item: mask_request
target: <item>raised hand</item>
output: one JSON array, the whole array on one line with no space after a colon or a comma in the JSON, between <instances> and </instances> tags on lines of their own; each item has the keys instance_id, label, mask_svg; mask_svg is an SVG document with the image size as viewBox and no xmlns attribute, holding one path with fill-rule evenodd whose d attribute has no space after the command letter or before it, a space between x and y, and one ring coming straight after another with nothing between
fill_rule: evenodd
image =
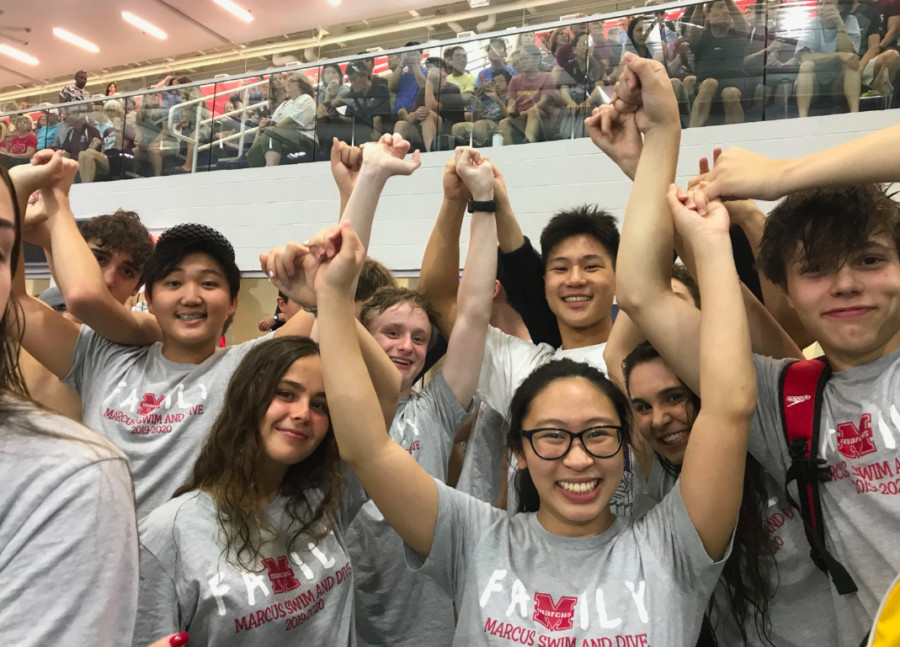
<instances>
[{"instance_id":1,"label":"raised hand","mask_svg":"<svg viewBox=\"0 0 900 647\"><path fill-rule=\"evenodd\" d=\"M421 164L420 153L417 149L409 159L405 159L411 144L399 135L384 134L378 141L364 146L362 150L362 163L361 170L368 169L386 178L397 175L411 175Z\"/></svg>"},{"instance_id":2,"label":"raised hand","mask_svg":"<svg viewBox=\"0 0 900 647\"><path fill-rule=\"evenodd\" d=\"M641 134L636 124L634 113L620 113L611 105L605 105L594 109L593 114L584 121L592 142L624 171L630 178L634 178L643 147L643 142Z\"/></svg>"},{"instance_id":3,"label":"raised hand","mask_svg":"<svg viewBox=\"0 0 900 647\"><path fill-rule=\"evenodd\" d=\"M730 223L728 212L723 203L719 199L708 201L698 188L687 193L687 201L695 206L690 207L686 204L678 187L672 183L666 196L667 203L672 213L675 226L678 231L688 242L692 243L705 236L712 236L723 235L728 239Z\"/></svg>"},{"instance_id":4,"label":"raised hand","mask_svg":"<svg viewBox=\"0 0 900 647\"><path fill-rule=\"evenodd\" d=\"M362 161L362 152L360 148L342 142L334 137L330 161L332 174L341 194L349 196L355 185Z\"/></svg>"},{"instance_id":5,"label":"raised hand","mask_svg":"<svg viewBox=\"0 0 900 647\"><path fill-rule=\"evenodd\" d=\"M19 194L29 195L37 190L56 186L67 193L78 167L77 161L66 159L61 151L54 151L47 149L35 153L30 164L18 165L10 169L9 173Z\"/></svg>"},{"instance_id":6,"label":"raised hand","mask_svg":"<svg viewBox=\"0 0 900 647\"><path fill-rule=\"evenodd\" d=\"M732 225L742 225L761 215L765 217L753 200L738 199L724 201ZM709 183L702 179L710 173L710 165L707 157L701 157L699 161L699 168L700 174L691 179L688 185L688 192L697 189L704 192ZM691 194L679 190L679 198L685 203L688 208L694 208L695 204ZM722 153L720 146L713 149L713 166L717 163Z\"/></svg>"},{"instance_id":7,"label":"raised hand","mask_svg":"<svg viewBox=\"0 0 900 647\"><path fill-rule=\"evenodd\" d=\"M328 231L322 239L321 245L329 247L329 252L322 261L315 277L315 290L319 295L324 291L340 293L345 293L350 297L350 291L361 269L366 257L365 250L358 236L353 230L350 221L344 221L333 231Z\"/></svg>"},{"instance_id":8,"label":"raised hand","mask_svg":"<svg viewBox=\"0 0 900 647\"><path fill-rule=\"evenodd\" d=\"M708 199L721 198L725 199L734 198L773 200L783 197L784 193L781 188L785 164L785 160L776 160L738 148L730 148L720 155L712 170L696 177L691 182L695 186L700 182L706 183L702 191Z\"/></svg>"},{"instance_id":9,"label":"raised hand","mask_svg":"<svg viewBox=\"0 0 900 647\"><path fill-rule=\"evenodd\" d=\"M488 158L482 158L480 152L470 147L458 147L455 152L456 170L457 174L462 180L475 200L491 200L494 196L494 174Z\"/></svg>"},{"instance_id":10,"label":"raised hand","mask_svg":"<svg viewBox=\"0 0 900 647\"><path fill-rule=\"evenodd\" d=\"M291 242L283 247L270 249L269 254L260 254L260 262L262 270L277 289L296 303L306 306L314 306L316 302L314 283L316 273L319 267L319 260L316 254L311 253L307 246Z\"/></svg>"},{"instance_id":11,"label":"raised hand","mask_svg":"<svg viewBox=\"0 0 900 647\"><path fill-rule=\"evenodd\" d=\"M459 201L467 201L471 196L469 189L457 173L457 159L455 154L445 164L442 181L445 199Z\"/></svg>"},{"instance_id":12,"label":"raised hand","mask_svg":"<svg viewBox=\"0 0 900 647\"><path fill-rule=\"evenodd\" d=\"M616 86L616 100L614 105L619 113L635 111L635 122L640 132L646 134L652 130L659 128L680 129L680 120L677 102L665 67L658 61L642 58L629 53L625 57L625 69ZM632 75L637 78L636 88L632 87L633 83ZM626 109L620 109L620 105L624 105Z\"/></svg>"}]
</instances>

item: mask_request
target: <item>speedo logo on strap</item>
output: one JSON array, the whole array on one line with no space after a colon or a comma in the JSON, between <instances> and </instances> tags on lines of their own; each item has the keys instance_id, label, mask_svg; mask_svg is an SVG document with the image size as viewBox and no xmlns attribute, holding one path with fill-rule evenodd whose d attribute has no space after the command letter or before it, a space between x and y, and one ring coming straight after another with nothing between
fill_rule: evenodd
<instances>
[{"instance_id":1,"label":"speedo logo on strap","mask_svg":"<svg viewBox=\"0 0 900 647\"><path fill-rule=\"evenodd\" d=\"M813 397L810 395L804 395L800 396L786 396L787 407L791 407L797 404L810 400Z\"/></svg>"}]
</instances>

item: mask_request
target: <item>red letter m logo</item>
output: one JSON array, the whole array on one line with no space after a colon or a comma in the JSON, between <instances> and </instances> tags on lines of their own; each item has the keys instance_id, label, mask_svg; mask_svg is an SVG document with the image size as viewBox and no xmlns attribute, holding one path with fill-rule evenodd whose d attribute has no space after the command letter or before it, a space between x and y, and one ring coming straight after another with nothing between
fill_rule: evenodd
<instances>
[{"instance_id":1,"label":"red letter m logo","mask_svg":"<svg viewBox=\"0 0 900 647\"><path fill-rule=\"evenodd\" d=\"M275 594L283 593L300 587L300 583L296 578L289 564L286 556L281 556L276 559L270 558L266 558L262 562L267 571Z\"/></svg>"},{"instance_id":2,"label":"red letter m logo","mask_svg":"<svg viewBox=\"0 0 900 647\"><path fill-rule=\"evenodd\" d=\"M871 414L863 414L858 429L853 422L845 422L837 425L837 443L838 449L842 455L848 458L859 458L865 455L876 451L871 425Z\"/></svg>"},{"instance_id":3,"label":"red letter m logo","mask_svg":"<svg viewBox=\"0 0 900 647\"><path fill-rule=\"evenodd\" d=\"M573 629L574 608L577 602L577 597L569 596L562 596L558 602L554 602L551 595L544 593L535 593L534 604L533 620L541 624L551 631L559 631Z\"/></svg>"}]
</instances>

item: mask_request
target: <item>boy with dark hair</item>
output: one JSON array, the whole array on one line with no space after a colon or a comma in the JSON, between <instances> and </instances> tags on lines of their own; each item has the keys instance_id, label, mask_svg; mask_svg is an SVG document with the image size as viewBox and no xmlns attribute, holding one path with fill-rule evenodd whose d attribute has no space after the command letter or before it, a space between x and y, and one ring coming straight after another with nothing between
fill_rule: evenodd
<instances>
[{"instance_id":1,"label":"boy with dark hair","mask_svg":"<svg viewBox=\"0 0 900 647\"><path fill-rule=\"evenodd\" d=\"M354 299L357 305L357 314L359 314L362 304L368 300L377 292L382 288L393 287L397 287L396 280L388 268L379 262L371 258L367 258L364 263L360 274Z\"/></svg>"},{"instance_id":2,"label":"boy with dark hair","mask_svg":"<svg viewBox=\"0 0 900 647\"><path fill-rule=\"evenodd\" d=\"M537 368L556 359L567 358L588 363L605 371L604 348L612 327L611 310L615 293L615 268L619 239L614 218L603 210L589 205L557 213L548 223L541 236L544 272L544 306L554 314L562 346L556 348L547 343L537 344L514 337L492 327L488 331L477 393L480 400L494 411L506 413L516 389L527 376ZM451 285L458 273L456 257L446 251L457 244L467 197L449 163L444 174L444 201L423 260L420 288L430 296L440 318L441 333L446 337L453 328L456 309L455 294L442 287ZM536 254L523 235L511 207L502 175L495 169L496 212L499 246L504 255L513 253ZM617 514L629 514L631 509L631 483L633 476L629 452L623 481L612 505Z\"/></svg>"},{"instance_id":3,"label":"boy with dark hair","mask_svg":"<svg viewBox=\"0 0 900 647\"><path fill-rule=\"evenodd\" d=\"M784 643L857 645L864 637L881 600L900 568L896 537L900 531L900 497L892 495L900 459L900 428L896 414L900 380L900 259L898 255L898 207L875 182L898 182L900 127L894 127L803 158L776 161L736 148L723 153L712 171L695 178L687 195L670 189L669 200L680 200L703 215L710 200L721 197L771 200L788 196L766 221L759 263L767 278L781 287L803 326L821 346L832 373L821 392L821 401L812 393L797 396L782 392L782 376L795 359L772 359L773 353L753 355L759 391L748 450L783 488L794 462L783 425L789 408L813 401L811 419L818 421L815 475L819 477L817 523L823 530L824 548L845 568L859 590L839 594L835 570L829 571L835 582L825 581L831 605L806 606L812 586L790 599L805 601L778 630L789 637ZM665 222L661 193L675 175L679 132L677 109L672 108L668 124L658 123L647 137L622 241L641 251L626 268L622 255L619 302L690 388L697 388L697 341L701 331L675 299L661 291L663 281L655 257L671 251L671 222ZM800 569L812 567L809 546L802 544L796 560L779 562L779 575L799 582ZM787 335L771 321L750 326L770 341ZM641 91L644 106L653 100L654 115L660 115L659 90L654 98ZM813 636L830 622L836 623L836 636ZM789 484L786 491L800 501L796 485ZM621 88L626 103L635 103L628 89ZM799 617L808 618L802 631L795 621ZM764 353L754 339L755 352ZM812 565L820 580L826 577Z\"/></svg>"},{"instance_id":4,"label":"boy with dark hair","mask_svg":"<svg viewBox=\"0 0 900 647\"><path fill-rule=\"evenodd\" d=\"M78 228L100 267L103 279L109 292L117 302L124 304L136 294L141 284L140 277L145 263L153 252L154 244L149 233L135 212L119 209L114 214L99 216L78 223ZM29 393L37 402L74 420L82 421L82 403L78 395L24 350L20 355L20 364ZM26 213L26 237L29 242L43 247L49 266L54 269L49 226L46 222L36 225L31 225L45 215L43 200L29 207ZM64 299L60 292L59 302L54 309L64 312L63 316L77 324L81 323L75 316L67 312Z\"/></svg>"},{"instance_id":5,"label":"boy with dark hair","mask_svg":"<svg viewBox=\"0 0 900 647\"><path fill-rule=\"evenodd\" d=\"M162 233L143 273L149 313L133 312L112 297L88 248L79 235L68 202L68 190L78 166L56 154L39 153L38 162L57 166L57 183L43 192L59 282L70 311L86 323L80 328L27 294L22 284L15 291L26 320L22 346L82 397L84 423L115 442L131 459L139 519L169 499L191 470L207 432L219 411L228 381L244 356L259 339L226 348L217 348L224 328L236 309L241 276L231 244L222 234L201 224L180 224ZM309 335L309 321L297 316L275 335ZM396 403L396 391L387 399Z\"/></svg>"}]
</instances>

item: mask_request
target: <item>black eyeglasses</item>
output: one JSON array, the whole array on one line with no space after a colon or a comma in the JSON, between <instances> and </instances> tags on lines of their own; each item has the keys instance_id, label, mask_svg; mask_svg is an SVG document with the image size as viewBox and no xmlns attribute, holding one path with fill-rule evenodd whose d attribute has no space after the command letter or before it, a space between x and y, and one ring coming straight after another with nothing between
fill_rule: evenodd
<instances>
[{"instance_id":1,"label":"black eyeglasses","mask_svg":"<svg viewBox=\"0 0 900 647\"><path fill-rule=\"evenodd\" d=\"M623 439L623 426L603 425L588 428L578 433L574 433L564 429L554 428L542 428L530 430L522 430L521 435L528 439L536 455L545 460L557 460L566 456L571 449L575 438L579 439L587 453L597 458L609 458L616 455L622 449Z\"/></svg>"}]
</instances>

